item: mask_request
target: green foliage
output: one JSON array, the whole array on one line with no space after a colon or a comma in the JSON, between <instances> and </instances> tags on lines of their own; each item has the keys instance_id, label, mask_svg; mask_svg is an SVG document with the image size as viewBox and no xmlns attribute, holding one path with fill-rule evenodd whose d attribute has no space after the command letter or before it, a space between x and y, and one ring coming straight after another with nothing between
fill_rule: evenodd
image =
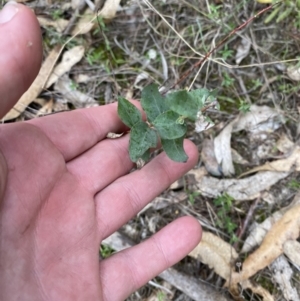
<instances>
[{"instance_id":1,"label":"green foliage","mask_svg":"<svg viewBox=\"0 0 300 301\"><path fill-rule=\"evenodd\" d=\"M288 187L292 189L297 191L298 190L300 189L300 182L295 179L293 179L288 183Z\"/></svg>"},{"instance_id":2,"label":"green foliage","mask_svg":"<svg viewBox=\"0 0 300 301\"><path fill-rule=\"evenodd\" d=\"M63 10L59 9L57 9L53 10L50 14L51 15L53 20L55 21L61 18L62 18L63 14L64 14Z\"/></svg>"},{"instance_id":3,"label":"green foliage","mask_svg":"<svg viewBox=\"0 0 300 301\"><path fill-rule=\"evenodd\" d=\"M136 124L142 121L142 117L140 111L132 104L127 100L125 98L119 97L118 100L118 114L121 119L125 125L129 126L127 127L132 127Z\"/></svg>"},{"instance_id":4,"label":"green foliage","mask_svg":"<svg viewBox=\"0 0 300 301\"><path fill-rule=\"evenodd\" d=\"M184 138L187 130L186 119L196 120L198 114L202 114L201 109L209 102L214 100L217 91L210 91L206 89L199 89L191 91L182 90L171 93L164 97L159 93L157 85L151 84L143 89L141 97L141 104L147 118L146 122L142 121L142 116L139 110L131 103L127 100L121 97L118 98L118 114L123 123L131 129L130 135L129 152L130 157L133 162L137 162L141 159L146 162L149 158L151 149L157 147L159 140L163 149L171 160L179 162L186 162L188 159L183 147Z\"/></svg>"},{"instance_id":5,"label":"green foliage","mask_svg":"<svg viewBox=\"0 0 300 301\"><path fill-rule=\"evenodd\" d=\"M189 201L191 204L192 205L194 205L196 197L199 197L197 196L201 195L201 193L197 191L190 191L188 190L186 191L188 195Z\"/></svg>"},{"instance_id":6,"label":"green foliage","mask_svg":"<svg viewBox=\"0 0 300 301\"><path fill-rule=\"evenodd\" d=\"M157 135L154 129L150 128L145 122L141 121L137 123L132 127L130 135L129 152L131 160L134 162L141 158L145 161L148 160L148 155L147 151L151 148L155 148L157 144Z\"/></svg>"},{"instance_id":7,"label":"green foliage","mask_svg":"<svg viewBox=\"0 0 300 301\"><path fill-rule=\"evenodd\" d=\"M194 121L197 119L197 115L199 111L204 105L204 104L207 99L211 94L208 89L198 89L189 92L185 90L182 90L168 94L166 97L166 101L171 110L178 114L188 118Z\"/></svg>"},{"instance_id":8,"label":"green foliage","mask_svg":"<svg viewBox=\"0 0 300 301\"><path fill-rule=\"evenodd\" d=\"M222 195L218 197L213 201L215 206L218 208L217 215L217 223L216 221L217 226L226 231L229 235L235 239L234 231L237 227L237 223L236 225L231 219L229 214L231 211L234 199L229 195L225 193L225 194Z\"/></svg>"},{"instance_id":9,"label":"green foliage","mask_svg":"<svg viewBox=\"0 0 300 301\"><path fill-rule=\"evenodd\" d=\"M295 27L300 28L300 0L284 0L272 10L270 14L266 17L264 22L267 24L274 20L278 23L283 21L292 20L295 22ZM274 1L272 2L276 2L278 1Z\"/></svg>"},{"instance_id":10,"label":"green foliage","mask_svg":"<svg viewBox=\"0 0 300 301\"><path fill-rule=\"evenodd\" d=\"M240 99L239 111L243 113L246 113L250 111L251 104L248 103L248 102L241 100Z\"/></svg>"},{"instance_id":11,"label":"green foliage","mask_svg":"<svg viewBox=\"0 0 300 301\"><path fill-rule=\"evenodd\" d=\"M232 85L234 83L235 79L231 77L230 76L228 73L224 72L223 75L223 80L221 84L224 87L228 87Z\"/></svg>"},{"instance_id":12,"label":"green foliage","mask_svg":"<svg viewBox=\"0 0 300 301\"><path fill-rule=\"evenodd\" d=\"M164 151L165 151L169 158L170 158L174 161L182 162L186 162L188 159L188 157L185 152L183 147L183 143L184 137L182 137L175 139L171 140L165 139L161 139L162 146Z\"/></svg>"},{"instance_id":13,"label":"green foliage","mask_svg":"<svg viewBox=\"0 0 300 301\"><path fill-rule=\"evenodd\" d=\"M223 60L227 60L227 59L232 57L234 53L234 51L230 49L228 49L228 45L227 44L223 47L225 48L221 50L219 50L219 52L221 55Z\"/></svg>"},{"instance_id":14,"label":"green foliage","mask_svg":"<svg viewBox=\"0 0 300 301\"><path fill-rule=\"evenodd\" d=\"M153 124L162 139L176 139L184 136L186 132L187 129L185 124L183 124L180 120L180 115L173 111L169 110L169 111L164 112L157 117L153 122Z\"/></svg>"},{"instance_id":15,"label":"green foliage","mask_svg":"<svg viewBox=\"0 0 300 301\"><path fill-rule=\"evenodd\" d=\"M110 247L106 245L101 245L100 248L100 255L102 258L106 258L110 256L114 253L114 250Z\"/></svg>"},{"instance_id":16,"label":"green foliage","mask_svg":"<svg viewBox=\"0 0 300 301\"><path fill-rule=\"evenodd\" d=\"M156 85L152 84L143 89L141 99L141 103L142 107L146 114L149 122L153 122L159 115L168 110L168 107L164 99L160 94Z\"/></svg>"}]
</instances>

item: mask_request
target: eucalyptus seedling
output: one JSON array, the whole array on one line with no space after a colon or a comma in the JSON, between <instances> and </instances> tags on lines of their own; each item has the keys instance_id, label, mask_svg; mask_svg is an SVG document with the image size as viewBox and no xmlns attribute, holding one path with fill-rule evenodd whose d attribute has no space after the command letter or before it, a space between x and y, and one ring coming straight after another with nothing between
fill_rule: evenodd
<instances>
[{"instance_id":1,"label":"eucalyptus seedling","mask_svg":"<svg viewBox=\"0 0 300 301\"><path fill-rule=\"evenodd\" d=\"M122 121L131 129L130 134L129 151L130 159L140 165L149 160L150 154L150 150L157 147L160 142L163 149L171 160L179 162L183 162L187 161L188 157L184 150L183 145L184 138L187 130L186 120L194 121L197 128L205 129L210 126L211 122L205 115L207 107L216 105L215 101L216 91L210 91L204 88L190 91L183 90L167 93L168 90L164 92L165 96L158 92L158 85L152 84L142 89L141 104L147 118L143 121L141 112L130 102L124 98L118 97L118 114ZM223 45L228 38L246 26L257 17L277 6L282 1L278 1L263 9L233 30L200 60L182 75L180 79L168 89L172 89L181 82L196 68L202 65L210 56L213 53ZM241 109L245 110L244 105ZM203 126L206 122L207 125Z\"/></svg>"}]
</instances>

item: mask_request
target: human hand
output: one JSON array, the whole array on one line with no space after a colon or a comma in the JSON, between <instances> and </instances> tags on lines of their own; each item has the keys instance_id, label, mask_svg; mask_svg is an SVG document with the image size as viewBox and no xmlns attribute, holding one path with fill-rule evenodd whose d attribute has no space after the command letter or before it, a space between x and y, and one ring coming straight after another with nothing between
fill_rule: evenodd
<instances>
[{"instance_id":1,"label":"human hand","mask_svg":"<svg viewBox=\"0 0 300 301\"><path fill-rule=\"evenodd\" d=\"M141 170L128 174L133 166L128 155L128 135L118 139L106 139L107 132L121 132L126 130L117 115L116 104L57 114L27 122L0 125L0 300L64 300L123 300L130 294L165 269L178 261L196 246L201 236L201 229L199 223L191 217L179 218L146 241L136 246L115 254L105 260L99 261L99 248L101 241L119 228L142 209L145 205L177 179L194 166L197 160L197 148L190 142L186 140L185 149L190 158L187 163L176 163L168 159L163 152ZM18 10L11 20L3 23L3 14L0 18L1 54L0 65L1 117L7 112L29 86L36 75L40 66L42 54L39 26L33 13L23 5L11 4L5 10Z\"/></svg>"}]
</instances>

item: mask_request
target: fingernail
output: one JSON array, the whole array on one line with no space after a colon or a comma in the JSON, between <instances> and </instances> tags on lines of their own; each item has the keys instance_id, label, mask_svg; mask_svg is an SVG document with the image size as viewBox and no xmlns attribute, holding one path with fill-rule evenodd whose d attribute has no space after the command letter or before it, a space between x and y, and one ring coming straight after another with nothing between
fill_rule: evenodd
<instances>
[{"instance_id":1,"label":"fingernail","mask_svg":"<svg viewBox=\"0 0 300 301\"><path fill-rule=\"evenodd\" d=\"M2 24L8 22L15 16L19 9L17 3L14 1L9 1L3 8L0 12L0 24Z\"/></svg>"}]
</instances>

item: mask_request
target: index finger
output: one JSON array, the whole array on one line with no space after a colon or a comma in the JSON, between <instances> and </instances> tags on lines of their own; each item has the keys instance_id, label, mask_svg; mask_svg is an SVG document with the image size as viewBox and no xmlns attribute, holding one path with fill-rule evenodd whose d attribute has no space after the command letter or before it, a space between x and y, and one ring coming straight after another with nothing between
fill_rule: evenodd
<instances>
[{"instance_id":1,"label":"index finger","mask_svg":"<svg viewBox=\"0 0 300 301\"><path fill-rule=\"evenodd\" d=\"M67 162L68 161L78 156L105 138L109 132L119 133L127 129L118 116L117 111L117 103L113 103L108 105L97 107L82 109L55 114L27 121L31 124L41 129L54 144L62 154Z\"/></svg>"}]
</instances>

